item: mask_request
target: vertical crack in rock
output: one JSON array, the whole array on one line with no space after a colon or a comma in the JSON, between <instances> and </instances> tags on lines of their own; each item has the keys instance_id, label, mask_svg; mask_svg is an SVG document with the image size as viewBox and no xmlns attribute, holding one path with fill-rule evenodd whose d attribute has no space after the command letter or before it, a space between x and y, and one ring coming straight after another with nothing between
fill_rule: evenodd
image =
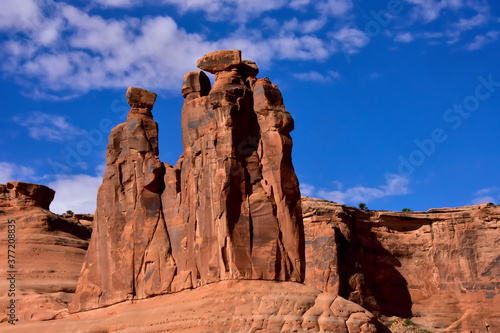
<instances>
[{"instance_id":1,"label":"vertical crack in rock","mask_svg":"<svg viewBox=\"0 0 500 333\"><path fill-rule=\"evenodd\" d=\"M285 109L280 91L268 78L257 79L258 69L254 62L242 59L240 50L226 50L206 54L196 63L200 69L215 74L214 86L202 70L190 72L184 77L182 92L184 99L181 124L184 152L175 166L159 162L157 124L153 121L151 112L156 94L139 88L128 88L127 99L132 108L126 122L116 127L109 138L106 173L98 195L94 232L70 312L100 307L133 298L143 298L158 294L178 291L228 279L256 279L303 282L305 273L304 235L299 186L291 160L293 119Z\"/></svg>"}]
</instances>

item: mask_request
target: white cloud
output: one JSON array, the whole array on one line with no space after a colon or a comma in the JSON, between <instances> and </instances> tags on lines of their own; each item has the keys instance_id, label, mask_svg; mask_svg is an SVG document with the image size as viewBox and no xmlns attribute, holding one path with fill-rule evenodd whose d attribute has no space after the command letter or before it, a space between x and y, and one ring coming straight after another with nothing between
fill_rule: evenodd
<instances>
[{"instance_id":1,"label":"white cloud","mask_svg":"<svg viewBox=\"0 0 500 333\"><path fill-rule=\"evenodd\" d=\"M309 184L303 183L301 183L300 186L301 195L306 196L310 196L314 195L315 191L315 187Z\"/></svg>"},{"instance_id":2,"label":"white cloud","mask_svg":"<svg viewBox=\"0 0 500 333\"><path fill-rule=\"evenodd\" d=\"M479 196L486 194L489 194L493 192L499 191L499 188L497 186L494 186L486 188L476 191L474 194L474 195Z\"/></svg>"},{"instance_id":3,"label":"white cloud","mask_svg":"<svg viewBox=\"0 0 500 333\"><path fill-rule=\"evenodd\" d=\"M312 1L310 0L291 0L290 4L288 5L292 8L296 10L302 9L302 8L307 6Z\"/></svg>"},{"instance_id":4,"label":"white cloud","mask_svg":"<svg viewBox=\"0 0 500 333\"><path fill-rule=\"evenodd\" d=\"M486 196L482 197L476 198L472 200L472 204L475 205L483 203L490 203L488 202L494 203L495 199L493 197L489 196Z\"/></svg>"},{"instance_id":5,"label":"white cloud","mask_svg":"<svg viewBox=\"0 0 500 333\"><path fill-rule=\"evenodd\" d=\"M494 203L496 202L494 198L500 191L500 188L496 186L492 186L490 187L481 189L472 194L476 198L474 198L471 203L475 205L478 204L483 203L487 203L489 202ZM500 200L500 195L498 197Z\"/></svg>"},{"instance_id":6,"label":"white cloud","mask_svg":"<svg viewBox=\"0 0 500 333\"><path fill-rule=\"evenodd\" d=\"M333 71L328 71L324 74L319 73L315 71L309 71L307 72L297 73L293 73L292 75L299 80L304 81L308 81L324 83L332 81L332 79L339 79L341 75L337 72Z\"/></svg>"},{"instance_id":7,"label":"white cloud","mask_svg":"<svg viewBox=\"0 0 500 333\"><path fill-rule=\"evenodd\" d=\"M353 7L353 4L351 0L328 0L325 2L319 2L316 7L318 8L320 12L326 13L330 15L335 17L339 17L343 16L349 12Z\"/></svg>"},{"instance_id":8,"label":"white cloud","mask_svg":"<svg viewBox=\"0 0 500 333\"><path fill-rule=\"evenodd\" d=\"M100 5L104 7L112 7L127 8L135 6L140 4L142 2L138 0L93 0L94 2L95 3Z\"/></svg>"},{"instance_id":9,"label":"white cloud","mask_svg":"<svg viewBox=\"0 0 500 333\"><path fill-rule=\"evenodd\" d=\"M485 1L451 0L404 0L412 5L410 12L414 22L426 24L436 20L446 13L449 22L443 32L426 32L416 35L418 37L434 39L443 37L448 39L447 44L451 45L458 42L462 33L487 24L491 17L489 4ZM457 19L453 23L453 18ZM472 16L469 14L472 12Z\"/></svg>"},{"instance_id":10,"label":"white cloud","mask_svg":"<svg viewBox=\"0 0 500 333\"><path fill-rule=\"evenodd\" d=\"M324 199L343 204L348 203L352 204L362 202L369 202L374 199L377 199L389 196L402 195L409 193L409 179L399 175L393 174L388 176L385 184L375 188L360 186L349 188L344 191L339 190L333 191L329 191L321 190L317 192L318 196Z\"/></svg>"},{"instance_id":11,"label":"white cloud","mask_svg":"<svg viewBox=\"0 0 500 333\"><path fill-rule=\"evenodd\" d=\"M281 9L289 4L289 0L277 0L273 1L263 0L254 0L250 1L246 0L163 0L164 5L165 4L175 5L182 14L188 11L201 11L206 13L206 19L213 21L230 21L244 23L251 19L259 16L265 12Z\"/></svg>"},{"instance_id":12,"label":"white cloud","mask_svg":"<svg viewBox=\"0 0 500 333\"><path fill-rule=\"evenodd\" d=\"M405 32L403 33L399 33L394 39L395 42L405 43L409 43L413 41L414 40L414 36L410 33L409 32Z\"/></svg>"},{"instance_id":13,"label":"white cloud","mask_svg":"<svg viewBox=\"0 0 500 333\"><path fill-rule=\"evenodd\" d=\"M64 141L77 135L81 134L81 130L78 128L68 123L64 117L59 115L53 115L41 112L30 112L27 116L22 118L18 116L14 117L13 120L20 125L28 129L29 136L37 140L60 141Z\"/></svg>"},{"instance_id":14,"label":"white cloud","mask_svg":"<svg viewBox=\"0 0 500 333\"><path fill-rule=\"evenodd\" d=\"M37 24L38 20L38 16L40 12L40 8L34 0L18 0L14 1L2 1L2 9L0 12L0 29L8 28L23 29L32 25Z\"/></svg>"},{"instance_id":15,"label":"white cloud","mask_svg":"<svg viewBox=\"0 0 500 333\"><path fill-rule=\"evenodd\" d=\"M304 33L310 33L315 32L322 29L327 22L326 16L322 18L300 21L296 17L288 21L284 22L283 28L288 31L296 31Z\"/></svg>"},{"instance_id":16,"label":"white cloud","mask_svg":"<svg viewBox=\"0 0 500 333\"><path fill-rule=\"evenodd\" d=\"M76 175L58 175L56 180L49 183L47 186L56 191L54 200L50 206L50 210L59 214L66 212L67 210L71 210L76 213L95 213L96 201L98 189L102 182L102 176L92 176L81 174Z\"/></svg>"},{"instance_id":17,"label":"white cloud","mask_svg":"<svg viewBox=\"0 0 500 333\"><path fill-rule=\"evenodd\" d=\"M209 27L201 21L205 27L203 32L188 32L169 16L145 16L141 18L131 16L101 16L88 11L96 6L112 10L118 7L129 9L133 6L144 6L143 2L136 0L96 0L83 8L78 8L66 2L55 2L51 0L21 0L23 7L7 4L0 16L0 28L8 33L9 39L0 42L0 67L7 75L21 83L28 91L20 92L30 97L57 100L69 99L95 89L124 88L131 86L140 86L158 92L179 90L178 83L188 71L196 69L194 64L204 53L220 49L241 49L245 58L254 60L263 68L279 60L303 60L322 61L341 51L344 55L357 53L371 41L366 33L354 26L354 16L350 14L353 7L353 0L324 0L313 2L309 0L280 0L276 1L260 0L164 0L159 3L146 2L146 6L153 6L157 9L176 9L181 13L197 11L210 20L220 20L231 29L226 35L214 35ZM460 31L481 25L489 16L489 6L477 2L453 0L407 0L415 11L431 20L445 10L466 8L474 10L477 14L459 19L444 35L451 42L458 41ZM420 36L416 33L402 32L396 37L396 41L407 42ZM472 49L491 40L491 36L480 36L467 48ZM300 13L292 12L287 22L279 15L272 16L277 10L300 11ZM332 27L331 32L327 32L325 27ZM309 16L303 16L307 8ZM247 27L252 19L252 28Z\"/></svg>"},{"instance_id":18,"label":"white cloud","mask_svg":"<svg viewBox=\"0 0 500 333\"><path fill-rule=\"evenodd\" d=\"M352 54L359 53L360 49L367 45L370 41L370 38L362 31L356 28L344 27L339 30L330 34L330 37L334 40L340 43L342 51Z\"/></svg>"},{"instance_id":19,"label":"white cloud","mask_svg":"<svg viewBox=\"0 0 500 333\"><path fill-rule=\"evenodd\" d=\"M13 163L5 162L0 162L0 184L4 184L11 181L21 181L28 182L30 178L34 173L33 168L27 167Z\"/></svg>"},{"instance_id":20,"label":"white cloud","mask_svg":"<svg viewBox=\"0 0 500 333\"><path fill-rule=\"evenodd\" d=\"M426 23L436 20L440 16L442 11L446 9L454 10L456 11L464 6L463 0L407 0L405 1L413 5L414 5L411 10L414 18L423 20Z\"/></svg>"},{"instance_id":21,"label":"white cloud","mask_svg":"<svg viewBox=\"0 0 500 333\"><path fill-rule=\"evenodd\" d=\"M479 35L475 37L474 41L473 41L466 46L466 50L473 51L481 49L486 45L497 41L499 36L500 36L500 31L489 31L489 32L483 35Z\"/></svg>"},{"instance_id":22,"label":"white cloud","mask_svg":"<svg viewBox=\"0 0 500 333\"><path fill-rule=\"evenodd\" d=\"M488 17L486 14L480 13L476 15L469 19L462 18L456 23L452 25L453 27L454 28L462 32L463 31L467 31L472 29L476 27L482 26L488 22Z\"/></svg>"},{"instance_id":23,"label":"white cloud","mask_svg":"<svg viewBox=\"0 0 500 333\"><path fill-rule=\"evenodd\" d=\"M50 17L43 17L43 26L53 27L61 37L57 39L57 43L53 43L54 33L48 32L43 38L47 44L43 44L35 31L27 30L25 38L7 40L1 47L0 60L4 60L1 68L15 78L23 78L23 82L30 82L31 91L28 95L37 98L66 99L93 89L114 88L125 88L129 86L139 86L159 92L166 90L179 91L178 83L188 71L193 70L197 59L205 53L219 49L242 49L245 58L249 58L265 65L272 61L281 59L298 60L324 60L336 51L329 42L309 34L285 32L281 29L264 38L258 29L248 29L244 27L230 35L211 42L199 33L188 33L169 16L146 17L142 20L126 17L120 20L104 18L98 15L91 15L75 7L60 2ZM321 24L313 20L302 24L315 31ZM201 2L190 1L181 6L198 6ZM262 5L269 10L279 4ZM242 2L238 2L238 6L256 6ZM65 22L64 26L58 23Z\"/></svg>"}]
</instances>

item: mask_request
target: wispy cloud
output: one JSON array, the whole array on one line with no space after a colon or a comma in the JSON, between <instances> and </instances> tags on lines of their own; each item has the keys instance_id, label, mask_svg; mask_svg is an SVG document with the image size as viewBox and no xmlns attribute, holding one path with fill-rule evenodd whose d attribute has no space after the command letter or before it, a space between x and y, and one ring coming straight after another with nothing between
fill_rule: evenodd
<instances>
[{"instance_id":1,"label":"wispy cloud","mask_svg":"<svg viewBox=\"0 0 500 333\"><path fill-rule=\"evenodd\" d=\"M21 83L29 91L23 93L29 97L56 100L69 99L95 89L123 88L134 85L157 91L179 91L177 83L204 53L219 49L241 49L245 57L256 61L263 67L280 60L307 61L321 62L338 53L351 54L359 53L371 40L356 24L353 0L280 0L276 1L260 0L164 0L159 2L132 0L93 0L89 5L78 7L67 2L21 0L15 3L9 2L3 6L0 15L0 28L9 38L0 42L0 68L11 78ZM462 31L484 25L490 19L489 6L482 1L448 0L405 0L415 24L425 24L436 19L445 12L455 13L441 39L447 38L449 43L457 42ZM171 16L161 15L143 17L99 15L104 11L119 8L129 11L132 6L146 6L150 8L176 10L179 15L196 12L200 20L221 20L231 33L213 34L208 24L202 32L191 32L182 27ZM397 42L408 43L416 38L425 38L423 34L408 30L398 33L396 25L394 33ZM472 51L498 38L494 31L479 37L466 47ZM289 16L274 15L278 9L290 12ZM90 11L97 6L100 11Z\"/></svg>"},{"instance_id":2,"label":"wispy cloud","mask_svg":"<svg viewBox=\"0 0 500 333\"><path fill-rule=\"evenodd\" d=\"M352 204L363 202L367 203L375 199L378 199L389 196L402 195L409 193L409 178L394 174L387 177L385 184L375 188L359 186L348 188L344 191L338 190L333 191L323 190L318 191L317 195L321 198L343 204L347 203Z\"/></svg>"},{"instance_id":3,"label":"wispy cloud","mask_svg":"<svg viewBox=\"0 0 500 333\"><path fill-rule=\"evenodd\" d=\"M314 195L315 191L315 187L312 185L304 183L301 183L300 186L301 195L306 196L310 196Z\"/></svg>"},{"instance_id":4,"label":"wispy cloud","mask_svg":"<svg viewBox=\"0 0 500 333\"><path fill-rule=\"evenodd\" d=\"M406 32L397 34L394 40L395 42L404 43L409 43L413 41L414 39L414 35L409 32Z\"/></svg>"},{"instance_id":5,"label":"wispy cloud","mask_svg":"<svg viewBox=\"0 0 500 333\"><path fill-rule=\"evenodd\" d=\"M487 203L489 202L494 203L498 201L494 198L496 197L500 200L500 188L496 186L492 186L490 187L481 189L473 193L473 200L470 202L475 205L482 203Z\"/></svg>"},{"instance_id":6,"label":"wispy cloud","mask_svg":"<svg viewBox=\"0 0 500 333\"><path fill-rule=\"evenodd\" d=\"M288 21L284 22L283 26L284 30L291 31L299 31L305 33L310 33L315 32L323 28L327 22L327 18L324 16L320 18L302 21L299 21L296 17Z\"/></svg>"},{"instance_id":7,"label":"wispy cloud","mask_svg":"<svg viewBox=\"0 0 500 333\"><path fill-rule=\"evenodd\" d=\"M411 9L411 14L414 19L421 20L426 23L436 20L440 16L442 11L446 9L455 10L455 11L463 7L465 4L463 0L406 0L404 1L414 6Z\"/></svg>"},{"instance_id":8,"label":"wispy cloud","mask_svg":"<svg viewBox=\"0 0 500 333\"><path fill-rule=\"evenodd\" d=\"M316 6L321 12L325 12L334 17L340 17L344 15L350 11L353 7L353 4L351 0L329 0L322 2L320 1Z\"/></svg>"},{"instance_id":9,"label":"wispy cloud","mask_svg":"<svg viewBox=\"0 0 500 333\"><path fill-rule=\"evenodd\" d=\"M482 26L487 23L489 14L487 13L478 13L478 14L470 18L462 18L456 23L452 25L452 27L462 32L470 30L474 28Z\"/></svg>"},{"instance_id":10,"label":"wispy cloud","mask_svg":"<svg viewBox=\"0 0 500 333\"><path fill-rule=\"evenodd\" d=\"M314 71L310 71L306 72L298 73L293 73L292 75L299 80L304 81L308 81L324 83L332 81L334 79L338 79L340 78L340 74L338 72L334 71L327 71L326 73L322 74L318 72Z\"/></svg>"},{"instance_id":11,"label":"wispy cloud","mask_svg":"<svg viewBox=\"0 0 500 333\"><path fill-rule=\"evenodd\" d=\"M54 200L50 206L50 210L56 213L63 213L68 210L72 210L76 213L94 213L96 206L96 201L98 189L102 182L102 176L92 176L81 174L76 175L58 175L56 180L49 183L48 186L56 191Z\"/></svg>"},{"instance_id":12,"label":"wispy cloud","mask_svg":"<svg viewBox=\"0 0 500 333\"><path fill-rule=\"evenodd\" d=\"M139 0L93 0L94 3L104 7L106 8L108 7L129 8L140 4L142 2Z\"/></svg>"},{"instance_id":13,"label":"wispy cloud","mask_svg":"<svg viewBox=\"0 0 500 333\"><path fill-rule=\"evenodd\" d=\"M16 26L14 20L2 28L14 33L14 37L0 44L2 65L2 70L15 78L21 78L33 92L28 95L38 98L68 98L84 93L92 89L117 88L139 85L151 90L178 90L177 83L187 71L193 70L193 64L204 53L219 49L232 48L242 49L244 55L264 65L280 59L295 60L324 60L339 50L329 39L323 39L303 31L287 31L281 27L264 37L259 29L250 29L243 26L234 33L215 40L210 40L200 33L191 33L178 26L173 18L166 16L145 17L142 21L132 17L119 19L105 18L96 14L92 15L79 8L63 3L57 3L49 15L45 15L41 7L33 7L38 21L34 26ZM260 8L256 2L238 1L237 6L250 7L249 11L257 13L286 5L285 1L278 2L258 1ZM204 1L169 1L174 5L184 8L200 8ZM310 31L320 28L322 23L312 21L300 23ZM132 3L125 1L100 1L110 6L124 6Z\"/></svg>"},{"instance_id":14,"label":"wispy cloud","mask_svg":"<svg viewBox=\"0 0 500 333\"><path fill-rule=\"evenodd\" d=\"M481 49L486 45L497 41L500 35L500 31L494 31L490 31L487 33L483 35L479 35L475 37L474 41L470 43L466 46L466 50L473 51Z\"/></svg>"},{"instance_id":15,"label":"wispy cloud","mask_svg":"<svg viewBox=\"0 0 500 333\"><path fill-rule=\"evenodd\" d=\"M342 51L352 54L359 53L361 49L367 45L370 40L366 33L356 28L350 27L344 27L339 30L329 34L331 38L339 43Z\"/></svg>"},{"instance_id":16,"label":"wispy cloud","mask_svg":"<svg viewBox=\"0 0 500 333\"><path fill-rule=\"evenodd\" d=\"M424 25L436 20L446 13L448 22L443 30L438 32L426 32L414 34L413 37L428 39L438 39L445 38L447 44L451 45L460 41L463 32L471 30L486 25L491 18L490 7L487 1L444 0L404 0L411 5L410 11L410 15L415 23L420 23ZM439 44L435 42L431 44ZM404 40L399 41L404 43Z\"/></svg>"},{"instance_id":17,"label":"wispy cloud","mask_svg":"<svg viewBox=\"0 0 500 333\"><path fill-rule=\"evenodd\" d=\"M11 181L18 181L29 182L31 177L35 174L34 170L32 168L17 164L13 163L5 162L0 162L0 184L4 184Z\"/></svg>"},{"instance_id":18,"label":"wispy cloud","mask_svg":"<svg viewBox=\"0 0 500 333\"><path fill-rule=\"evenodd\" d=\"M12 119L20 125L27 128L30 137L38 140L59 141L63 141L78 135L81 134L81 130L67 122L65 117L58 115L53 115L41 112L32 112L23 117L17 116Z\"/></svg>"},{"instance_id":19,"label":"wispy cloud","mask_svg":"<svg viewBox=\"0 0 500 333\"><path fill-rule=\"evenodd\" d=\"M33 174L34 176L34 171L32 168L8 162L0 162L0 184L4 184L10 181L21 181L28 182Z\"/></svg>"}]
</instances>

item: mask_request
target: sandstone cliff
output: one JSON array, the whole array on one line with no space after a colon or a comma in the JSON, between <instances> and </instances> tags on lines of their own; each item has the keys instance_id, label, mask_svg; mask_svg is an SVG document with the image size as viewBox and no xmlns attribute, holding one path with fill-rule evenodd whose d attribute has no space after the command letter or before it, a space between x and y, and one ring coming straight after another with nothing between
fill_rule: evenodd
<instances>
[{"instance_id":1,"label":"sandstone cliff","mask_svg":"<svg viewBox=\"0 0 500 333\"><path fill-rule=\"evenodd\" d=\"M77 222L65 219L50 212L48 208L54 196L55 192L51 189L42 185L18 182L9 182L5 185L0 184L0 246L0 304L1 311L0 322L9 320L7 306L12 298L16 299L16 315L19 320L45 320L67 315L67 307L73 295L90 236L90 231ZM8 225L10 220L15 221L15 240L14 247L9 248L14 252L8 252ZM11 288L11 280L7 271L16 270L15 287ZM9 267L8 254L13 255L9 259L13 259L13 268ZM8 296L12 288L15 295Z\"/></svg>"},{"instance_id":2,"label":"sandstone cliff","mask_svg":"<svg viewBox=\"0 0 500 333\"><path fill-rule=\"evenodd\" d=\"M302 197L306 237L306 261L307 267L305 284L319 289L336 293L359 304L380 316L414 317L415 322L433 331L437 329L452 332L500 332L500 239L500 208L489 204L408 213L364 211L322 200Z\"/></svg>"}]
</instances>

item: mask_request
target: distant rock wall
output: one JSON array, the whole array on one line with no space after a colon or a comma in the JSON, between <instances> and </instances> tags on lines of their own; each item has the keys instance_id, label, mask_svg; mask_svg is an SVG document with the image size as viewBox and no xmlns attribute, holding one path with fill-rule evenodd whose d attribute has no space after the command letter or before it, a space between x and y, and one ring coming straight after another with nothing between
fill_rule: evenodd
<instances>
[{"instance_id":1,"label":"distant rock wall","mask_svg":"<svg viewBox=\"0 0 500 333\"><path fill-rule=\"evenodd\" d=\"M258 68L253 62L241 59L241 52L236 50L211 52L198 61L199 68L215 74L214 87L203 71L190 72L185 76L182 91L185 100L182 112L182 129L184 152L175 167L158 160L157 125L150 113L157 95L141 88L128 88L127 98L131 108L127 121L115 128L109 138L105 176L98 195L93 234L76 293L70 308L73 312L101 307L130 299L137 299L181 290L228 279L260 279L282 281L303 281L305 273L304 239L299 186L291 161L292 142L289 134L293 129L293 120L285 109L280 91L267 79L257 79Z\"/></svg>"},{"instance_id":2,"label":"distant rock wall","mask_svg":"<svg viewBox=\"0 0 500 333\"><path fill-rule=\"evenodd\" d=\"M4 184L0 184L0 207L39 207L48 210L51 202L54 199L55 191L43 185L14 181Z\"/></svg>"},{"instance_id":3,"label":"distant rock wall","mask_svg":"<svg viewBox=\"0 0 500 333\"><path fill-rule=\"evenodd\" d=\"M47 210L54 196L54 191L46 186L28 183L16 182L9 182L5 185L0 184L0 261L0 322L8 321L10 312L8 308L11 299L15 299L15 311L17 319L21 321L30 320L46 320L54 318L60 318L68 315L67 307L76 289L77 281L90 237L90 230L78 222L63 218ZM15 242L8 248L8 230L13 231L9 235L15 235ZM9 280L10 275L7 271L15 271L15 280Z\"/></svg>"},{"instance_id":4,"label":"distant rock wall","mask_svg":"<svg viewBox=\"0 0 500 333\"><path fill-rule=\"evenodd\" d=\"M307 266L305 284L326 291L331 291L359 304L378 315L410 317L417 323L431 330L438 329L456 332L468 331L479 332L500 332L500 208L489 204L446 209L434 209L427 212L410 212L406 213L390 212L364 211L322 200L302 197L306 243L306 262Z\"/></svg>"}]
</instances>

